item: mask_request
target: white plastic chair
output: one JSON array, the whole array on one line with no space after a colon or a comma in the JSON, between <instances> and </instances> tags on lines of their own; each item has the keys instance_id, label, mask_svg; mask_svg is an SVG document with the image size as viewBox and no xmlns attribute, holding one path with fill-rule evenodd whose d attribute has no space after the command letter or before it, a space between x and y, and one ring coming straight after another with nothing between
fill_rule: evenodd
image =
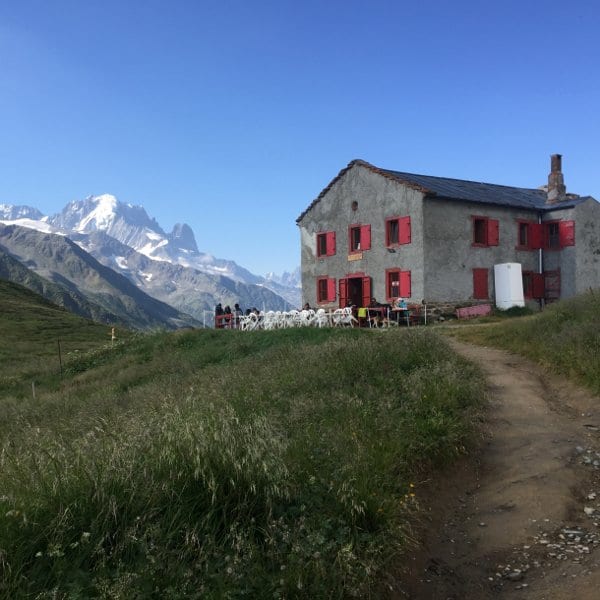
<instances>
[{"instance_id":1,"label":"white plastic chair","mask_svg":"<svg viewBox=\"0 0 600 600\"><path fill-rule=\"evenodd\" d=\"M352 307L347 307L342 309L341 325L346 326L354 327L354 324L359 322L357 320L353 315Z\"/></svg>"},{"instance_id":2,"label":"white plastic chair","mask_svg":"<svg viewBox=\"0 0 600 600\"><path fill-rule=\"evenodd\" d=\"M342 323L344 316L343 309L339 308L335 309L332 315L332 322L334 327L343 326L343 321Z\"/></svg>"},{"instance_id":3,"label":"white plastic chair","mask_svg":"<svg viewBox=\"0 0 600 600\"><path fill-rule=\"evenodd\" d=\"M324 327L329 325L329 319L325 309L319 308L316 312L313 322L314 325L320 328Z\"/></svg>"},{"instance_id":4,"label":"white plastic chair","mask_svg":"<svg viewBox=\"0 0 600 600\"><path fill-rule=\"evenodd\" d=\"M268 311L264 314L263 321L263 329L268 330L275 329L278 325L278 319L274 311Z\"/></svg>"}]
</instances>

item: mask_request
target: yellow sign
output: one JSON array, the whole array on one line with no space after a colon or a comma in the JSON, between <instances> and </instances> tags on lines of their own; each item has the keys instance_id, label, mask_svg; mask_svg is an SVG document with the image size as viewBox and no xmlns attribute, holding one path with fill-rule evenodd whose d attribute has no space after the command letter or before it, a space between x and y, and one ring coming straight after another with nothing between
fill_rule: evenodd
<instances>
[{"instance_id":1,"label":"yellow sign","mask_svg":"<svg viewBox=\"0 0 600 600\"><path fill-rule=\"evenodd\" d=\"M363 258L363 254L362 252L360 253L356 253L348 255L348 261L353 261L360 260Z\"/></svg>"}]
</instances>

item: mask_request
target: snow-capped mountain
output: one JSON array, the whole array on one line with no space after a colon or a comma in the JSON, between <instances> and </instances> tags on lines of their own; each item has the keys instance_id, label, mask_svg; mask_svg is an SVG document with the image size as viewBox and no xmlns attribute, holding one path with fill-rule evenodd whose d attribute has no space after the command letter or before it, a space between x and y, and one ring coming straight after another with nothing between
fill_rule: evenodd
<instances>
[{"instance_id":1,"label":"snow-capped mountain","mask_svg":"<svg viewBox=\"0 0 600 600\"><path fill-rule=\"evenodd\" d=\"M122 203L109 193L71 202L59 213L46 218L35 208L0 205L0 221L67 236L105 265L124 275L144 291L200 318L202 312L213 307L216 302L239 303L243 306L257 306L281 309L300 305L299 269L292 274L261 276L255 275L232 261L218 258L199 251L192 229L186 224L177 224L170 233L165 232L155 219L151 218L143 207ZM107 255L107 238L115 240L122 249L113 256ZM167 263L179 267L177 271L158 269L158 263ZM195 311L190 311L190 302L184 298L192 296ZM140 254L151 261L145 263L139 259ZM197 271L206 275L205 279L197 278ZM166 273L171 273L175 279L166 280ZM142 263L145 275L138 272Z\"/></svg>"},{"instance_id":2,"label":"snow-capped mountain","mask_svg":"<svg viewBox=\"0 0 600 600\"><path fill-rule=\"evenodd\" d=\"M301 288L301 271L299 265L295 270L290 273L286 272L280 275L278 275L272 272L266 274L265 279L268 281L273 282L279 285L292 288Z\"/></svg>"},{"instance_id":3,"label":"snow-capped mountain","mask_svg":"<svg viewBox=\"0 0 600 600\"><path fill-rule=\"evenodd\" d=\"M151 259L172 263L220 276L225 276L244 283L268 285L268 280L253 274L233 261L217 258L210 254L199 252L192 229L186 224L176 224L171 232L167 234L154 219L150 218L143 207L120 202L112 195L105 194L98 196L91 196L83 200L71 202L58 214L48 218L48 223L63 231L79 233L103 232Z\"/></svg>"},{"instance_id":4,"label":"snow-capped mountain","mask_svg":"<svg viewBox=\"0 0 600 600\"><path fill-rule=\"evenodd\" d=\"M0 220L7 221L11 221L19 219L29 219L33 221L41 221L43 218L43 214L37 209L27 206L19 206L3 204L0 203Z\"/></svg>"}]
</instances>

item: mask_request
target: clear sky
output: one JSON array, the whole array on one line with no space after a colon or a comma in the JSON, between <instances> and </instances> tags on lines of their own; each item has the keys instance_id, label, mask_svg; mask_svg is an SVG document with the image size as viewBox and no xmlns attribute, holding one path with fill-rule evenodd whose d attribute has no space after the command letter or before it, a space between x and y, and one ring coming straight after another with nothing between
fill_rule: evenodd
<instances>
[{"instance_id":1,"label":"clear sky","mask_svg":"<svg viewBox=\"0 0 600 600\"><path fill-rule=\"evenodd\" d=\"M299 265L299 235L295 219L346 164L356 157L388 169L528 187L546 184L551 153L561 153L567 191L600 197L600 8L598 0L409 1L396 0L1 0L0 5L0 203L33 205L48 215L60 211L67 202L93 194L112 193L124 202L142 205L168 232L176 222L187 222L195 232L199 249L237 262L257 274L290 270Z\"/></svg>"}]
</instances>

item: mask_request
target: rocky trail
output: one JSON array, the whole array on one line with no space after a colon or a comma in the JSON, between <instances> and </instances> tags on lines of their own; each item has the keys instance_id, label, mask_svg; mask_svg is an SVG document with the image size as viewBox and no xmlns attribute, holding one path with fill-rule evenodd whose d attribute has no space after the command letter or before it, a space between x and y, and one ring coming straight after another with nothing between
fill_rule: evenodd
<instances>
[{"instance_id":1,"label":"rocky trail","mask_svg":"<svg viewBox=\"0 0 600 600\"><path fill-rule=\"evenodd\" d=\"M489 409L484 427L484 441L478 456L468 458L444 480L428 485L425 505L432 506L424 525L428 533L423 547L411 558L409 587L398 597L416 600L471 600L524 598L530 600L595 600L600 598L600 399L562 379L550 376L535 365L520 357L495 349L452 342L453 347L461 354L479 364L488 378Z\"/></svg>"}]
</instances>

